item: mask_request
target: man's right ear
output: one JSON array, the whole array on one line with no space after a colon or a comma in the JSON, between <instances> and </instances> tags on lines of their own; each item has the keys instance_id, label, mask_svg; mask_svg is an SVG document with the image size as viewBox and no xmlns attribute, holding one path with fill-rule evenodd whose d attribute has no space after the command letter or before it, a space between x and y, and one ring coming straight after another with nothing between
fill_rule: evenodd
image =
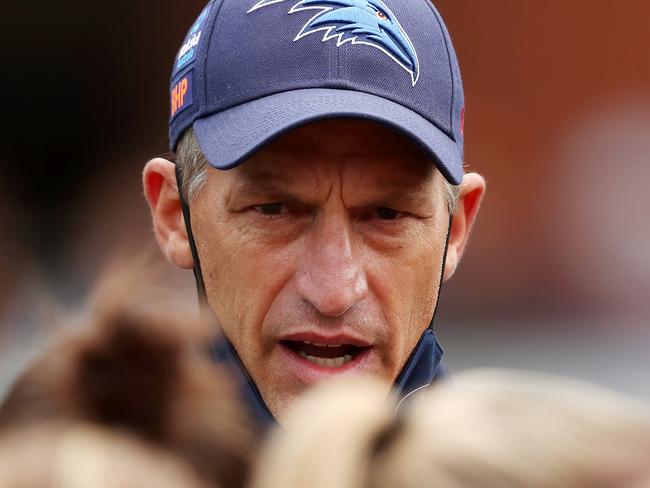
<instances>
[{"instance_id":1,"label":"man's right ear","mask_svg":"<svg viewBox=\"0 0 650 488\"><path fill-rule=\"evenodd\" d=\"M192 269L193 261L182 210L176 176L176 168L174 163L162 158L154 158L145 165L143 176L144 191L151 211L155 236L161 250L168 260L173 264L184 269Z\"/></svg>"}]
</instances>

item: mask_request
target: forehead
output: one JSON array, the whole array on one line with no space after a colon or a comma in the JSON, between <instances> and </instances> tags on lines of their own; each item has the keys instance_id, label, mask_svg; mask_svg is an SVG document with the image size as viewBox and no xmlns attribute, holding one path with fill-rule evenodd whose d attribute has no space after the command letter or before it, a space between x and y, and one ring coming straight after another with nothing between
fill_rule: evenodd
<instances>
[{"instance_id":1,"label":"forehead","mask_svg":"<svg viewBox=\"0 0 650 488\"><path fill-rule=\"evenodd\" d=\"M257 179L261 176L290 180L305 174L314 174L338 170L368 177L389 178L393 180L428 180L435 171L435 167L427 154L407 136L395 130L375 122L355 119L334 119L309 124L292 130L269 143L237 168L240 177Z\"/></svg>"}]
</instances>

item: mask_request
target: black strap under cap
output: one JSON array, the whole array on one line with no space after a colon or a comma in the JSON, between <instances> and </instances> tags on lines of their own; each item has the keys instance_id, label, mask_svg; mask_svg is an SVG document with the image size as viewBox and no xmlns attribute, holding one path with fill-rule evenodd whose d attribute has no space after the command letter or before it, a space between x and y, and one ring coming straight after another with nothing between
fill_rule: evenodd
<instances>
[{"instance_id":1,"label":"black strap under cap","mask_svg":"<svg viewBox=\"0 0 650 488\"><path fill-rule=\"evenodd\" d=\"M208 305L208 302L198 252L192 230L190 209L182 190L183 186L183 180L180 167L176 163L176 175L179 197L189 243L193 260L193 271L196 281L199 303L202 308Z\"/></svg>"},{"instance_id":2,"label":"black strap under cap","mask_svg":"<svg viewBox=\"0 0 650 488\"><path fill-rule=\"evenodd\" d=\"M445 269L447 258L451 232L453 221L453 213L450 213L449 220L448 229L443 257L440 277L439 286L437 297L433 315L429 328L433 331L433 325L435 320L439 305L441 296Z\"/></svg>"}]
</instances>

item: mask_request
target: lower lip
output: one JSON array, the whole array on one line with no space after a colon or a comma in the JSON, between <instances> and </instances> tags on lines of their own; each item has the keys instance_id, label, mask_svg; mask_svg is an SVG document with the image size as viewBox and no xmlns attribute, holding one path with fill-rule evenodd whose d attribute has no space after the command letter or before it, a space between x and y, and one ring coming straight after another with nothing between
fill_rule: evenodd
<instances>
[{"instance_id":1,"label":"lower lip","mask_svg":"<svg viewBox=\"0 0 650 488\"><path fill-rule=\"evenodd\" d=\"M349 362L339 367L328 367L315 364L304 358L288 347L282 344L278 344L283 357L283 362L287 363L287 369L303 382L309 384L335 377L344 374L356 374L364 371L370 359L370 355L373 349L372 347L366 348L362 350Z\"/></svg>"}]
</instances>

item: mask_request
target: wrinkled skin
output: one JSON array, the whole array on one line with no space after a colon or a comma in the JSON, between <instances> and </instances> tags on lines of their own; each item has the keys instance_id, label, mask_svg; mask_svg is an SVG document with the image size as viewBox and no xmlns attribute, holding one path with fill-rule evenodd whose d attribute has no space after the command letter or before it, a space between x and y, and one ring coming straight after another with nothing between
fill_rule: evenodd
<instances>
[{"instance_id":1,"label":"wrinkled skin","mask_svg":"<svg viewBox=\"0 0 650 488\"><path fill-rule=\"evenodd\" d=\"M209 302L225 334L233 344L274 415L280 419L292 400L310 385L327 378L346 375L374 375L390 383L396 379L433 314L437 302L449 216L442 190L443 178L424 153L404 136L377 124L358 120L331 120L300 127L270 143L239 167L224 172L210 168L206 185L191 204L193 226ZM145 167L145 191L152 210L156 238L168 259L181 268L192 268L192 260L180 209L172 162L155 158ZM449 278L456 269L484 191L484 180L477 174L467 174L461 187L461 198L454 216L444 277ZM293 354L280 342L287 339L362 344L365 348L363 359L343 368L314 368Z\"/></svg>"}]
</instances>

